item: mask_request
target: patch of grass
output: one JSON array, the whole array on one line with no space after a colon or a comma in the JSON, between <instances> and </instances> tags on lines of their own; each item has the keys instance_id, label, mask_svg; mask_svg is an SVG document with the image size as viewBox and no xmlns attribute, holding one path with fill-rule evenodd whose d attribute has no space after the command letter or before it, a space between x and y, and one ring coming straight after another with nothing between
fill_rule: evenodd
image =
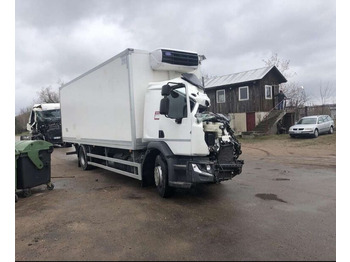
<instances>
[{"instance_id":1,"label":"patch of grass","mask_svg":"<svg viewBox=\"0 0 350 262\"><path fill-rule=\"evenodd\" d=\"M252 138L240 138L238 139L241 144L268 143L281 143L281 145L288 146L294 146L299 147L303 146L334 145L336 144L336 133L332 133L334 134L329 134L321 135L317 138L305 137L295 138L291 138L288 134L272 135L257 136Z\"/></svg>"},{"instance_id":2,"label":"patch of grass","mask_svg":"<svg viewBox=\"0 0 350 262\"><path fill-rule=\"evenodd\" d=\"M288 134L281 134L279 135L264 135L252 137L244 137L237 139L242 143L256 143L274 141L284 141L290 138Z\"/></svg>"}]
</instances>

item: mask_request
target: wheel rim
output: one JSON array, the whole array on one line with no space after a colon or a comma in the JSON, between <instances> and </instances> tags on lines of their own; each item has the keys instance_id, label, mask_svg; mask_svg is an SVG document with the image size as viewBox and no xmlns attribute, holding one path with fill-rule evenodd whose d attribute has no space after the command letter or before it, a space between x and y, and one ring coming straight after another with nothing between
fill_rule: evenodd
<instances>
[{"instance_id":1,"label":"wheel rim","mask_svg":"<svg viewBox=\"0 0 350 262\"><path fill-rule=\"evenodd\" d=\"M163 176L162 171L160 166L156 166L154 170L154 175L155 183L157 187L162 184L163 178Z\"/></svg>"},{"instance_id":2,"label":"wheel rim","mask_svg":"<svg viewBox=\"0 0 350 262\"><path fill-rule=\"evenodd\" d=\"M318 135L318 130L316 128L315 133L316 138Z\"/></svg>"},{"instance_id":3,"label":"wheel rim","mask_svg":"<svg viewBox=\"0 0 350 262\"><path fill-rule=\"evenodd\" d=\"M81 165L84 166L85 166L85 160L84 156L81 156Z\"/></svg>"},{"instance_id":4,"label":"wheel rim","mask_svg":"<svg viewBox=\"0 0 350 262\"><path fill-rule=\"evenodd\" d=\"M84 167L86 165L85 154L83 148L80 153L80 162L82 167Z\"/></svg>"}]
</instances>

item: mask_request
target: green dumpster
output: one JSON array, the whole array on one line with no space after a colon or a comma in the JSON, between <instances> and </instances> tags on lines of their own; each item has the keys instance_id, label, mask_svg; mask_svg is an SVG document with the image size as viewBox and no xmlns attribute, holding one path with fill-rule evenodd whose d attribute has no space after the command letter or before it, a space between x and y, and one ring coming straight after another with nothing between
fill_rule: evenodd
<instances>
[{"instance_id":1,"label":"green dumpster","mask_svg":"<svg viewBox=\"0 0 350 262\"><path fill-rule=\"evenodd\" d=\"M17 161L19 157L20 154L18 150L16 148L15 150L15 202L19 201L18 200L17 189Z\"/></svg>"},{"instance_id":2,"label":"green dumpster","mask_svg":"<svg viewBox=\"0 0 350 262\"><path fill-rule=\"evenodd\" d=\"M48 189L51 190L55 187L51 182L51 154L53 151L53 145L47 141L39 140L25 140L21 141L17 141L15 145L17 162L16 160L16 189L29 189L46 183Z\"/></svg>"}]
</instances>

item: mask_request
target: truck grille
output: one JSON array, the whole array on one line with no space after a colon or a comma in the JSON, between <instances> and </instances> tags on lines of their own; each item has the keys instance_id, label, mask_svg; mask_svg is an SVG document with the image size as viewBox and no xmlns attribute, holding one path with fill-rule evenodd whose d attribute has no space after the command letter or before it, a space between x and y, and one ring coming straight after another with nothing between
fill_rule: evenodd
<instances>
[{"instance_id":1,"label":"truck grille","mask_svg":"<svg viewBox=\"0 0 350 262\"><path fill-rule=\"evenodd\" d=\"M220 150L218 156L218 162L221 163L231 163L233 160L233 145L229 143L229 144L220 145Z\"/></svg>"}]
</instances>

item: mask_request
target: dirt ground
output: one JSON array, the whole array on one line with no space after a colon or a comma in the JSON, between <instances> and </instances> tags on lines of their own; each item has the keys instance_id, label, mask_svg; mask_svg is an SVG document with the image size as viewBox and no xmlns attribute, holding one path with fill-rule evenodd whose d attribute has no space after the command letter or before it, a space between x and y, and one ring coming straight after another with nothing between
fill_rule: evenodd
<instances>
[{"instance_id":1,"label":"dirt ground","mask_svg":"<svg viewBox=\"0 0 350 262\"><path fill-rule=\"evenodd\" d=\"M270 157L272 161L278 161L285 164L293 164L298 166L302 165L312 167L336 167L336 135L323 135L315 139L304 137L306 138L298 138L292 139L286 134L282 135L278 135L258 137L253 139L249 138L241 139L240 141L244 148L242 157L246 156L253 157L262 157L266 156Z\"/></svg>"},{"instance_id":2,"label":"dirt ground","mask_svg":"<svg viewBox=\"0 0 350 262\"><path fill-rule=\"evenodd\" d=\"M241 158L245 160L242 174L230 180L219 184L199 186L190 190L177 190L171 199L163 199L158 196L154 187L142 188L139 181L101 169L83 171L78 167L76 155L65 155L74 148L56 148L51 156L51 178L56 188L49 192L44 185L32 189L32 196L25 198L20 198L16 205L15 259L19 261L41 260L174 260L336 260L336 134L320 136L316 139L292 139L285 135L240 139L243 152Z\"/></svg>"}]
</instances>

